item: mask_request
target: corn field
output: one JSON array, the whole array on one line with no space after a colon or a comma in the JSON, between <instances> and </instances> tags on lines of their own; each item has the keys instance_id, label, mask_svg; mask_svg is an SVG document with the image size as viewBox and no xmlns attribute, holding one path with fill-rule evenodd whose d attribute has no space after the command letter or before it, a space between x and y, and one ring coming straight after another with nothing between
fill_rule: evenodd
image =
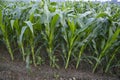
<instances>
[{"instance_id":1,"label":"corn field","mask_svg":"<svg viewBox=\"0 0 120 80\"><path fill-rule=\"evenodd\" d=\"M29 65L34 64L34 66L45 64L46 60L47 60L50 66L53 67L59 68L59 61L62 61L63 65L66 69L72 64L74 63L74 66L78 69L82 61L89 64L92 68L94 73L98 69L102 68L105 73L109 71L110 71L111 68L116 67L120 67L120 12L120 5L109 3L86 2L78 1L80 2L72 2L68 1L64 2L51 2L48 0L42 0L39 2L31 2L27 3L23 2L9 2L1 1L0 4L0 46L5 45L8 52L11 58L11 60L15 60L14 56L18 54L22 55L21 59L28 64L25 66L29 67Z\"/></svg>"}]
</instances>

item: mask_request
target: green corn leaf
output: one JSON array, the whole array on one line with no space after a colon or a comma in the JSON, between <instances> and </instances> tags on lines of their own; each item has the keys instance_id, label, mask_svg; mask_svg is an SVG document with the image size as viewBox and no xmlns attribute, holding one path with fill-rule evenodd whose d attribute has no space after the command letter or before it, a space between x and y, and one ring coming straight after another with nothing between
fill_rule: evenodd
<instances>
[{"instance_id":1,"label":"green corn leaf","mask_svg":"<svg viewBox=\"0 0 120 80\"><path fill-rule=\"evenodd\" d=\"M25 21L25 22L31 31L33 35L34 34L33 29L33 25L32 27L33 23L32 25L31 21Z\"/></svg>"},{"instance_id":2,"label":"green corn leaf","mask_svg":"<svg viewBox=\"0 0 120 80\"><path fill-rule=\"evenodd\" d=\"M0 24L2 24L2 10L0 8Z\"/></svg>"},{"instance_id":3,"label":"green corn leaf","mask_svg":"<svg viewBox=\"0 0 120 80\"><path fill-rule=\"evenodd\" d=\"M106 43L105 39L102 39L101 48L102 49L105 47Z\"/></svg>"},{"instance_id":4,"label":"green corn leaf","mask_svg":"<svg viewBox=\"0 0 120 80\"><path fill-rule=\"evenodd\" d=\"M112 27L109 27L109 35L108 39L110 39L112 37L113 33Z\"/></svg>"},{"instance_id":5,"label":"green corn leaf","mask_svg":"<svg viewBox=\"0 0 120 80\"><path fill-rule=\"evenodd\" d=\"M92 14L90 13L94 13L92 11L88 11L80 15L80 18L87 17L85 16Z\"/></svg>"},{"instance_id":6,"label":"green corn leaf","mask_svg":"<svg viewBox=\"0 0 120 80\"><path fill-rule=\"evenodd\" d=\"M20 43L22 43L23 37L24 34L27 28L27 26L23 26L25 27L22 27L21 33L19 39Z\"/></svg>"},{"instance_id":7,"label":"green corn leaf","mask_svg":"<svg viewBox=\"0 0 120 80\"><path fill-rule=\"evenodd\" d=\"M10 21L11 23L11 27L13 30L14 22L16 21L12 20Z\"/></svg>"},{"instance_id":8,"label":"green corn leaf","mask_svg":"<svg viewBox=\"0 0 120 80\"><path fill-rule=\"evenodd\" d=\"M56 27L57 22L59 18L59 15L57 13L54 17L53 15L53 18L51 22L51 27L53 31L54 27Z\"/></svg>"},{"instance_id":9,"label":"green corn leaf","mask_svg":"<svg viewBox=\"0 0 120 80\"><path fill-rule=\"evenodd\" d=\"M72 32L73 35L74 33L76 28L73 21L71 23L69 19L68 18L68 24L70 28L70 29Z\"/></svg>"},{"instance_id":10,"label":"green corn leaf","mask_svg":"<svg viewBox=\"0 0 120 80\"><path fill-rule=\"evenodd\" d=\"M21 28L20 30L18 19L14 21L14 27L16 30L17 36L19 36L21 31Z\"/></svg>"},{"instance_id":11,"label":"green corn leaf","mask_svg":"<svg viewBox=\"0 0 120 80\"><path fill-rule=\"evenodd\" d=\"M33 12L30 16L29 20L32 22L34 18L34 14Z\"/></svg>"},{"instance_id":12,"label":"green corn leaf","mask_svg":"<svg viewBox=\"0 0 120 80\"><path fill-rule=\"evenodd\" d=\"M110 21L112 21L112 17L108 14L104 12L100 13L95 17L97 18L104 17L108 17Z\"/></svg>"}]
</instances>

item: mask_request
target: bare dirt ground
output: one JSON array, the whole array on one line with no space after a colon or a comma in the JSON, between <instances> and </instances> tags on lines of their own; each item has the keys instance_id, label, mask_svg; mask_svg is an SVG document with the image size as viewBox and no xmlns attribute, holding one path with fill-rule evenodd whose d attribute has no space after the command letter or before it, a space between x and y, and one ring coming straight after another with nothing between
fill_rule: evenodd
<instances>
[{"instance_id":1,"label":"bare dirt ground","mask_svg":"<svg viewBox=\"0 0 120 80\"><path fill-rule=\"evenodd\" d=\"M89 67L84 69L83 71L82 68L77 70L74 68L69 68L65 70L65 69L61 67L60 69L57 69L49 67L49 65L45 64L41 66L33 67L35 66L31 65L30 70L26 69L26 65L24 61L19 60L19 57L18 60L16 56L16 59L13 61L11 61L8 53L5 49L1 48L0 49L0 80L120 80L120 79L117 75L111 74L107 75L109 74L97 73L92 74L90 70L89 72Z\"/></svg>"}]
</instances>

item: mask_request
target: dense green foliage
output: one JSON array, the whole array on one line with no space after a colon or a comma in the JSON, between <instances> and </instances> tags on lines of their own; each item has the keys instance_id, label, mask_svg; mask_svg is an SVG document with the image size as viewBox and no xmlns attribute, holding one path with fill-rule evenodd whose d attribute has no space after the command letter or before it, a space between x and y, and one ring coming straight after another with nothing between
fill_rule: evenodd
<instances>
[{"instance_id":1,"label":"dense green foliage","mask_svg":"<svg viewBox=\"0 0 120 80\"><path fill-rule=\"evenodd\" d=\"M31 62L31 60L34 65L42 64L48 60L45 59L48 59L50 66L55 67L59 67L58 61L63 61L65 68L68 68L69 64L73 64L71 63L72 61L75 65L77 69L82 60L83 61L90 64L93 68L94 73L96 69L101 67L106 72L111 69L111 68L116 66L120 66L120 14L120 6L115 4L105 3L81 2L60 2L62 3L51 2L44 0L40 2L34 2L26 3L22 2L6 3L0 3L1 4L0 11L0 41L1 41L5 44L7 49L10 54L12 60L14 60L14 55L17 55L16 51L22 55L23 57L23 61L26 61L28 67Z\"/></svg>"}]
</instances>

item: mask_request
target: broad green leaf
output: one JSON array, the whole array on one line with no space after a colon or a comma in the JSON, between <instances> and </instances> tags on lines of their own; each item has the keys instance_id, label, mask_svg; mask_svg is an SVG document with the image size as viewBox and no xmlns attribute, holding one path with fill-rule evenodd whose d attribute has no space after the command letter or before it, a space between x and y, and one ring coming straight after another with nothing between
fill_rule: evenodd
<instances>
[{"instance_id":1,"label":"broad green leaf","mask_svg":"<svg viewBox=\"0 0 120 80\"><path fill-rule=\"evenodd\" d=\"M104 12L100 13L95 17L97 18L104 17L108 17L110 21L112 21L112 17L108 14Z\"/></svg>"},{"instance_id":2,"label":"broad green leaf","mask_svg":"<svg viewBox=\"0 0 120 80\"><path fill-rule=\"evenodd\" d=\"M23 36L24 35L26 28L27 30L27 26L23 26L25 27L22 27L21 33L19 39L21 45L23 38Z\"/></svg>"},{"instance_id":3,"label":"broad green leaf","mask_svg":"<svg viewBox=\"0 0 120 80\"><path fill-rule=\"evenodd\" d=\"M70 29L72 32L73 35L74 33L76 28L74 22L72 21L71 23L70 20L68 20L68 24L70 28Z\"/></svg>"},{"instance_id":4,"label":"broad green leaf","mask_svg":"<svg viewBox=\"0 0 120 80\"><path fill-rule=\"evenodd\" d=\"M30 16L29 20L32 22L34 18L34 14L32 13Z\"/></svg>"},{"instance_id":5,"label":"broad green leaf","mask_svg":"<svg viewBox=\"0 0 120 80\"><path fill-rule=\"evenodd\" d=\"M92 11L88 11L80 15L80 18L86 17L88 15L92 14Z\"/></svg>"},{"instance_id":6,"label":"broad green leaf","mask_svg":"<svg viewBox=\"0 0 120 80\"><path fill-rule=\"evenodd\" d=\"M10 21L11 23L12 30L13 29L14 23L16 21L12 20Z\"/></svg>"},{"instance_id":7,"label":"broad green leaf","mask_svg":"<svg viewBox=\"0 0 120 80\"><path fill-rule=\"evenodd\" d=\"M56 23L58 22L59 16L57 13L54 17L53 15L53 18L51 22L51 25L52 31L55 26L56 28Z\"/></svg>"},{"instance_id":8,"label":"broad green leaf","mask_svg":"<svg viewBox=\"0 0 120 80\"><path fill-rule=\"evenodd\" d=\"M2 24L2 10L0 8L0 24Z\"/></svg>"},{"instance_id":9,"label":"broad green leaf","mask_svg":"<svg viewBox=\"0 0 120 80\"><path fill-rule=\"evenodd\" d=\"M109 35L108 39L110 39L112 37L113 33L112 27L110 25L109 30Z\"/></svg>"},{"instance_id":10,"label":"broad green leaf","mask_svg":"<svg viewBox=\"0 0 120 80\"><path fill-rule=\"evenodd\" d=\"M34 34L33 29L33 23L32 25L31 21L25 21L25 22L31 31L33 35Z\"/></svg>"}]
</instances>

